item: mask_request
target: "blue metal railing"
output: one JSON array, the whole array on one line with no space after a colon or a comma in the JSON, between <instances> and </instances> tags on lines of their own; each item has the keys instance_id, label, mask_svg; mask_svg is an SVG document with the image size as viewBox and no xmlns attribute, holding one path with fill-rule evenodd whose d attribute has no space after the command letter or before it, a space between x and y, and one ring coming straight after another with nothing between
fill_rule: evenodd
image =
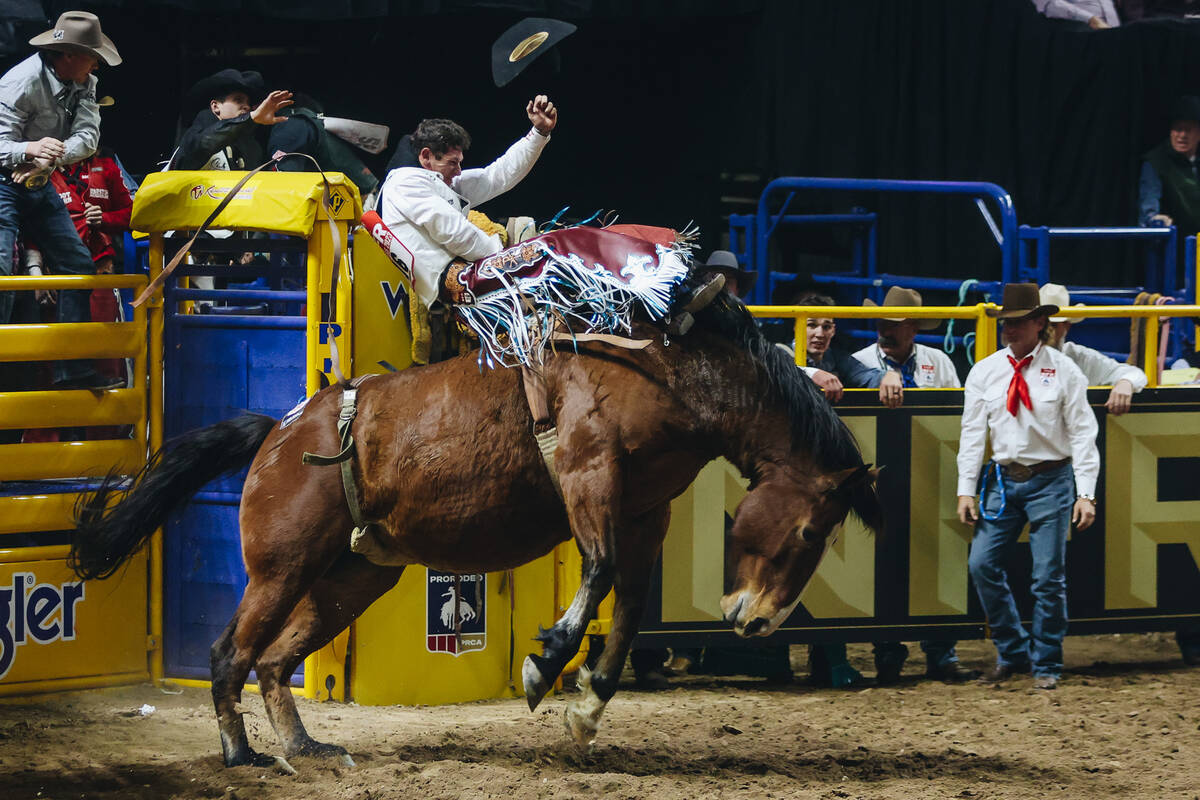
<instances>
[{"instance_id":1,"label":"blue metal railing","mask_svg":"<svg viewBox=\"0 0 1200 800\"><path fill-rule=\"evenodd\" d=\"M1011 196L1000 186L985 182L948 182L835 178L784 177L771 180L760 195L756 215L752 218L731 215L731 246L741 259L759 272L759 278L749 296L751 302L768 304L777 276L768 269L769 240L780 224L793 225L834 224L866 227L866 252L855 255L854 270L825 277L828 281L879 288L884 282L928 289L957 289L961 281L954 280L877 274L875 261L877 214L855 209L855 213L825 214L786 214L788 208L797 191L842 191L960 195L974 199L1001 251L1001 283L1016 280L1017 258L1017 219ZM779 211L772 216L768 208L772 196L787 191L788 195ZM999 223L991 216L985 203L989 199L1000 209Z\"/></svg>"}]
</instances>

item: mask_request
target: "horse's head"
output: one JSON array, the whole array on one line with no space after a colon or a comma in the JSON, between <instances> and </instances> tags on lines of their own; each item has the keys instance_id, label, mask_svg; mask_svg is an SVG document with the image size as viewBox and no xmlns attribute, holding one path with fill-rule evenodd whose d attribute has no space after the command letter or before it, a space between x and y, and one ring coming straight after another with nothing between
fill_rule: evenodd
<instances>
[{"instance_id":1,"label":"horse's head","mask_svg":"<svg viewBox=\"0 0 1200 800\"><path fill-rule=\"evenodd\" d=\"M740 636L765 636L775 631L791 613L825 553L836 538L848 513L853 510L867 525L877 531L882 531L882 513L874 486L879 470L862 465L818 476L812 480L799 480L782 469L760 478L740 504L735 517L729 563L733 573L732 590L721 599L721 609Z\"/></svg>"}]
</instances>

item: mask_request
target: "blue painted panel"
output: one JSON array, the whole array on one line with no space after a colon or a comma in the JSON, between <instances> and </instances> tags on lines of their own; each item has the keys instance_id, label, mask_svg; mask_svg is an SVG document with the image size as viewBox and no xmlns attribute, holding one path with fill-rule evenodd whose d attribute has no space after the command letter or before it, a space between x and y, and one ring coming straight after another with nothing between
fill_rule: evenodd
<instances>
[{"instance_id":1,"label":"blue painted panel","mask_svg":"<svg viewBox=\"0 0 1200 800\"><path fill-rule=\"evenodd\" d=\"M165 335L165 432L168 440L186 431L234 417L247 410L280 417L304 396L305 331L299 330L242 327L234 317L225 325L190 326L178 317L168 317ZM246 584L237 515L244 472L208 484L203 491L229 493L231 502L196 501L170 519L166 528L164 617L166 674L206 680L209 676L209 648L231 620Z\"/></svg>"}]
</instances>

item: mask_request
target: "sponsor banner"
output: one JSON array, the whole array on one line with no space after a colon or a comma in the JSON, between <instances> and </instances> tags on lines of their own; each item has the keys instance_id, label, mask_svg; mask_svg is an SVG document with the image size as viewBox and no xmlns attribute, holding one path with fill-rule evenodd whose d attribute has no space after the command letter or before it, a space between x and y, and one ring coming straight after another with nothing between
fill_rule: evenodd
<instances>
[{"instance_id":1,"label":"sponsor banner","mask_svg":"<svg viewBox=\"0 0 1200 800\"><path fill-rule=\"evenodd\" d=\"M79 582L62 560L0 563L0 687L19 683L147 671L146 557L143 553L110 580Z\"/></svg>"},{"instance_id":2,"label":"sponsor banner","mask_svg":"<svg viewBox=\"0 0 1200 800\"><path fill-rule=\"evenodd\" d=\"M486 607L486 574L457 575L428 569L426 584L426 649L432 653L447 653L455 656L485 650L487 642Z\"/></svg>"},{"instance_id":3,"label":"sponsor banner","mask_svg":"<svg viewBox=\"0 0 1200 800\"><path fill-rule=\"evenodd\" d=\"M866 461L885 466L879 484L888 528L884 536L875 536L851 517L802 595L800 605L769 641L865 641L982 638L984 618L966 568L973 528L959 522L956 513L957 452L962 390L909 390L901 410L881 410L876 391L849 391L837 410L856 436ZM1101 426L1098 444L1102 459L1096 524L1081 534L1073 531L1068 542L1067 577L1072 634L1172 629L1200 620L1200 484L1200 388L1146 389L1134 397L1132 412L1116 418L1105 413L1108 390L1091 390L1088 397ZM717 605L725 583L724 560L727 530L747 485L734 466L722 460L707 465L690 489L673 502L671 523L638 641L645 645L729 640L735 638ZM1010 558L1009 578L1024 620L1031 619L1028 526ZM1053 381L1055 375L1040 375L1035 379Z\"/></svg>"}]
</instances>

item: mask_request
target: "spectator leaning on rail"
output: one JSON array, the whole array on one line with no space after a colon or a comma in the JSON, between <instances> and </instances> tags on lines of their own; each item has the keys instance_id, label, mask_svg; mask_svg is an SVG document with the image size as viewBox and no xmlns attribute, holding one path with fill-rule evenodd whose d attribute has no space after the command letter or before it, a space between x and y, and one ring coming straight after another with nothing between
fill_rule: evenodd
<instances>
[{"instance_id":1,"label":"spectator leaning on rail","mask_svg":"<svg viewBox=\"0 0 1200 800\"><path fill-rule=\"evenodd\" d=\"M881 403L890 408L899 407L902 401L902 379L898 372L868 366L862 363L845 351L831 346L836 330L836 322L831 318L817 318L811 317L807 319L806 340L806 365L803 370L825 393L830 402L840 402L845 387L858 388L879 388ZM806 293L797 298L794 304L800 306L832 306L836 303L830 297L814 293Z\"/></svg>"},{"instance_id":2,"label":"spectator leaning on rail","mask_svg":"<svg viewBox=\"0 0 1200 800\"><path fill-rule=\"evenodd\" d=\"M1082 318L1050 317L1051 333L1048 344L1062 351L1078 366L1091 386L1112 386L1106 405L1109 415L1118 416L1130 411L1132 394L1140 392L1147 384L1147 375L1136 366L1119 362L1095 350L1066 340L1071 326ZM1192 623L1176 630L1176 639L1185 663L1191 666L1200 666L1200 625ZM1069 303L1069 294L1066 288L1057 284L1046 284L1039 289L1042 303L1063 307Z\"/></svg>"},{"instance_id":3,"label":"spectator leaning on rail","mask_svg":"<svg viewBox=\"0 0 1200 800\"><path fill-rule=\"evenodd\" d=\"M1200 143L1200 98L1193 96L1180 96L1172 106L1168 137L1144 155L1139 180L1139 224L1145 227L1157 222L1167 226L1174 225L1179 229L1180 239L1200 231L1200 180L1197 175L1196 151Z\"/></svg>"},{"instance_id":4,"label":"spectator leaning on rail","mask_svg":"<svg viewBox=\"0 0 1200 800\"><path fill-rule=\"evenodd\" d=\"M222 170L245 170L255 168L265 160L262 146L254 136L261 126L271 126L286 120L277 112L293 103L291 92L279 89L266 94L262 74L252 71L241 72L235 69L224 69L197 82L189 92L191 99L205 104L183 135L168 165L168 169L191 170L209 169Z\"/></svg>"},{"instance_id":5,"label":"spectator leaning on rail","mask_svg":"<svg viewBox=\"0 0 1200 800\"><path fill-rule=\"evenodd\" d=\"M1082 372L1089 386L1112 386L1106 405L1109 414L1119 416L1129 411L1133 394L1140 392L1148 383L1146 374L1136 366L1119 362L1091 348L1065 340L1072 326L1083 318L1050 317L1050 337L1047 344L1068 356ZM1069 303L1069 292L1064 286L1057 284L1047 284L1038 289L1042 304L1066 307Z\"/></svg>"},{"instance_id":6,"label":"spectator leaning on rail","mask_svg":"<svg viewBox=\"0 0 1200 800\"><path fill-rule=\"evenodd\" d=\"M1100 463L1096 442L1098 424L1087 400L1085 376L1066 355L1044 344L1049 338L1049 317L1058 311L1057 305L1041 304L1036 284L1006 284L999 316L1007 347L978 362L967 375L958 457L958 518L975 529L968 565L998 653L996 666L979 680L984 683L998 683L1017 673L1034 672L1036 689L1055 689L1062 669L1062 643L1067 627L1065 559L1067 536L1073 522L1081 532L1093 523L1095 515L1095 489ZM1034 598L1032 637L1022 626L1003 563L1027 521L1033 562L1032 591ZM994 459L981 474L981 463L989 436Z\"/></svg>"},{"instance_id":7,"label":"spectator leaning on rail","mask_svg":"<svg viewBox=\"0 0 1200 800\"><path fill-rule=\"evenodd\" d=\"M887 317L876 320L877 341L853 354L854 358L868 367L898 372L903 382L900 397L902 402L904 388L961 388L961 383L951 360L943 351L915 342L918 330L931 330L941 323L936 319L914 319ZM926 657L926 676L948 682L964 682L978 677L978 671L964 669L959 665L956 649L957 642L952 640L926 640L919 643ZM909 650L900 642L875 642L874 649L877 683L885 685L898 681ZM915 290L895 286L888 289L882 306L918 307L922 305L922 296ZM871 307L876 304L868 299L863 304Z\"/></svg>"},{"instance_id":8,"label":"spectator leaning on rail","mask_svg":"<svg viewBox=\"0 0 1200 800\"><path fill-rule=\"evenodd\" d=\"M95 270L92 257L84 246L66 210L46 176L58 165L75 163L94 154L99 140L99 117L96 94L97 78L91 74L101 62L113 67L122 61L112 42L101 31L100 21L94 14L70 10L59 17L54 28L29 40L40 51L11 69L0 80L0 275L12 275L14 242L21 232L36 242L56 271L74 274L92 274ZM55 388L107 389L120 385L119 381L102 377L87 362L65 361L54 364ZM60 292L57 317L60 322L88 322L89 291L73 290ZM12 293L0 293L0 324L9 322L13 300Z\"/></svg>"}]
</instances>

